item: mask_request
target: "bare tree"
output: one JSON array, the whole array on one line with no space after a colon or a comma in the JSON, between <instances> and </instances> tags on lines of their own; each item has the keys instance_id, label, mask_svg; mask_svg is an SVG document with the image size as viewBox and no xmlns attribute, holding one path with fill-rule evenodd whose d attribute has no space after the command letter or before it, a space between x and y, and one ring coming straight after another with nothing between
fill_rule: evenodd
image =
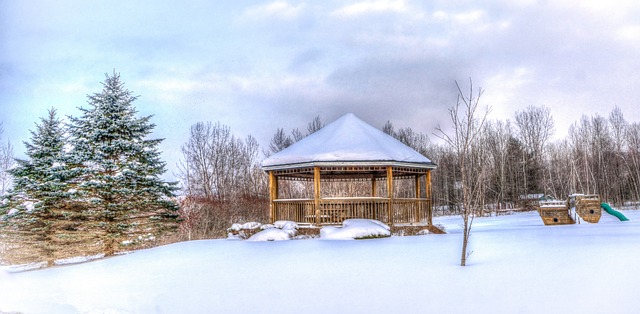
<instances>
[{"instance_id":1,"label":"bare tree","mask_svg":"<svg viewBox=\"0 0 640 314\"><path fill-rule=\"evenodd\" d=\"M269 147L271 154L276 153L286 148L294 143L293 139L285 133L284 128L278 128L276 132L270 142ZM293 133L296 138L296 134L295 130Z\"/></svg>"},{"instance_id":2,"label":"bare tree","mask_svg":"<svg viewBox=\"0 0 640 314\"><path fill-rule=\"evenodd\" d=\"M625 151L626 147L625 134L628 124L624 117L623 113L619 107L615 107L610 114L608 121L610 126L613 150L608 161L608 165L611 169L610 174L612 178L610 190L611 188L614 203L620 204L624 199L626 194L625 190L629 185L630 178L629 174L626 170L625 163L626 156Z\"/></svg>"},{"instance_id":3,"label":"bare tree","mask_svg":"<svg viewBox=\"0 0 640 314\"><path fill-rule=\"evenodd\" d=\"M205 197L212 197L214 193L213 178L213 172L212 165L209 159L210 153L209 149L210 145L209 141L211 136L211 132L212 125L200 122L191 126L189 140L181 148L184 159L180 161L179 168L180 173L177 175L182 179L185 191L190 195L201 195Z\"/></svg>"},{"instance_id":4,"label":"bare tree","mask_svg":"<svg viewBox=\"0 0 640 314\"><path fill-rule=\"evenodd\" d=\"M630 188L629 194L631 194L633 199L640 200L640 123L636 122L629 125L625 133L625 140L626 140L628 149L626 166L629 174Z\"/></svg>"},{"instance_id":5,"label":"bare tree","mask_svg":"<svg viewBox=\"0 0 640 314\"><path fill-rule=\"evenodd\" d=\"M182 146L183 158L180 162L178 175L182 180L185 197L181 202L180 214L183 220L181 228L184 237L188 239L225 236L225 229L235 222L265 220L267 201L267 178L260 168L258 141L250 135L243 140L235 137L228 126L219 123L201 122L192 126L190 139Z\"/></svg>"},{"instance_id":6,"label":"bare tree","mask_svg":"<svg viewBox=\"0 0 640 314\"><path fill-rule=\"evenodd\" d=\"M469 238L474 218L478 212L482 210L484 203L485 181L486 171L482 164L483 162L482 150L479 139L487 117L490 111L488 106L484 114L478 115L479 101L484 91L480 88L475 92L471 78L469 84L469 93L466 97L456 80L456 86L458 90L457 104L448 110L453 124L453 134L448 134L438 127L438 136L453 150L460 173L458 184L462 197L456 201L461 208L461 214L463 221L463 238L460 265L464 267L471 252L467 250Z\"/></svg>"},{"instance_id":7,"label":"bare tree","mask_svg":"<svg viewBox=\"0 0 640 314\"><path fill-rule=\"evenodd\" d=\"M544 147L554 133L555 129L553 118L548 107L540 107L530 106L525 110L516 112L515 119L519 132L520 138L524 145L537 157L543 153Z\"/></svg>"},{"instance_id":8,"label":"bare tree","mask_svg":"<svg viewBox=\"0 0 640 314\"><path fill-rule=\"evenodd\" d=\"M308 132L307 136L323 128L325 126L324 125L321 120L320 116L316 116L310 123L309 121L307 128Z\"/></svg>"},{"instance_id":9,"label":"bare tree","mask_svg":"<svg viewBox=\"0 0 640 314\"><path fill-rule=\"evenodd\" d=\"M513 136L509 119L505 122L501 121L497 121L493 123L487 122L484 130L485 148L489 154L492 165L492 172L490 176L492 181L490 192L493 196L493 200L497 202L500 208L507 200L507 182L508 151L509 140Z\"/></svg>"},{"instance_id":10,"label":"bare tree","mask_svg":"<svg viewBox=\"0 0 640 314\"><path fill-rule=\"evenodd\" d=\"M300 140L306 136L297 128L296 128L291 131L291 143L294 143Z\"/></svg>"},{"instance_id":11,"label":"bare tree","mask_svg":"<svg viewBox=\"0 0 640 314\"><path fill-rule=\"evenodd\" d=\"M0 143L0 196L4 195L8 190L11 186L12 179L10 173L9 175L9 170L14 166L15 162L13 148L9 140L7 143ZM2 123L0 123L0 140L3 133Z\"/></svg>"}]
</instances>

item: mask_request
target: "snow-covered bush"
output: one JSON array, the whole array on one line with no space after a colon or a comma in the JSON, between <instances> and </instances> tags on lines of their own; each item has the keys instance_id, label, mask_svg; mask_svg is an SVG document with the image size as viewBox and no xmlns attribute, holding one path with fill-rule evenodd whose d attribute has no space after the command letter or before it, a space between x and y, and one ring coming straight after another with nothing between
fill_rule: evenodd
<instances>
[{"instance_id":1,"label":"snow-covered bush","mask_svg":"<svg viewBox=\"0 0 640 314\"><path fill-rule=\"evenodd\" d=\"M320 239L337 240L364 239L370 238L387 237L391 236L390 227L380 221L367 219L349 219L344 221L342 227L328 226L323 227L320 231Z\"/></svg>"},{"instance_id":2,"label":"snow-covered bush","mask_svg":"<svg viewBox=\"0 0 640 314\"><path fill-rule=\"evenodd\" d=\"M253 235L246 240L249 241L274 241L289 240L291 239L291 235L288 231L276 228L271 228L269 229L263 230Z\"/></svg>"},{"instance_id":3,"label":"snow-covered bush","mask_svg":"<svg viewBox=\"0 0 640 314\"><path fill-rule=\"evenodd\" d=\"M273 225L269 225L270 227L265 228L261 231L252 235L248 239L248 241L272 241L289 240L295 237L297 233L298 226L295 222L291 221L276 221Z\"/></svg>"}]
</instances>

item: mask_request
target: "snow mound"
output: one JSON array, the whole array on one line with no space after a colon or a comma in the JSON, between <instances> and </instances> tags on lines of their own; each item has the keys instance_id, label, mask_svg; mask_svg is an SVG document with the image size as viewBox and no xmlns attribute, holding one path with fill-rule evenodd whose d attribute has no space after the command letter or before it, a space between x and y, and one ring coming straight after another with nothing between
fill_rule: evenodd
<instances>
[{"instance_id":1,"label":"snow mound","mask_svg":"<svg viewBox=\"0 0 640 314\"><path fill-rule=\"evenodd\" d=\"M377 220L363 219L349 219L344 221L342 227L337 227L329 226L323 227L320 231L320 238L330 240L344 240L359 239L371 237L389 237L391 234L389 226Z\"/></svg>"},{"instance_id":2,"label":"snow mound","mask_svg":"<svg viewBox=\"0 0 640 314\"><path fill-rule=\"evenodd\" d=\"M285 230L293 230L298 229L298 227L297 223L293 222L294 221L281 220L279 221L274 222L274 226L277 228Z\"/></svg>"},{"instance_id":3,"label":"snow mound","mask_svg":"<svg viewBox=\"0 0 640 314\"><path fill-rule=\"evenodd\" d=\"M264 225L260 226L261 231L262 230L275 228L277 227L272 224L262 224Z\"/></svg>"},{"instance_id":4,"label":"snow mound","mask_svg":"<svg viewBox=\"0 0 640 314\"><path fill-rule=\"evenodd\" d=\"M242 225L237 223L233 223L231 227L226 230L229 231L238 231L242 230Z\"/></svg>"},{"instance_id":5,"label":"snow mound","mask_svg":"<svg viewBox=\"0 0 640 314\"><path fill-rule=\"evenodd\" d=\"M264 241L275 241L290 240L295 233L288 230L284 230L276 228L269 228L271 229L266 229L259 232L250 237L247 241L257 241L255 242Z\"/></svg>"},{"instance_id":6,"label":"snow mound","mask_svg":"<svg viewBox=\"0 0 640 314\"><path fill-rule=\"evenodd\" d=\"M233 223L231 227L226 230L230 232L232 231L251 230L262 227L262 224L258 222L246 222L248 223L241 224L237 223Z\"/></svg>"},{"instance_id":7,"label":"snow mound","mask_svg":"<svg viewBox=\"0 0 640 314\"><path fill-rule=\"evenodd\" d=\"M263 230L257 233L256 233L247 239L247 241L272 241L289 240L296 236L298 226L295 222L282 220L283 221L277 221L272 225L262 225L266 228L260 228Z\"/></svg>"}]
</instances>

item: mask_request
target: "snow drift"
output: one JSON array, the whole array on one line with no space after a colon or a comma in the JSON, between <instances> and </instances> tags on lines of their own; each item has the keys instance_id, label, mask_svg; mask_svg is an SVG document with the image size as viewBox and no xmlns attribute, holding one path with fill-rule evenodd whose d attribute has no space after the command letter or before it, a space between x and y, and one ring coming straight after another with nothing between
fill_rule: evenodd
<instances>
[{"instance_id":1,"label":"snow drift","mask_svg":"<svg viewBox=\"0 0 640 314\"><path fill-rule=\"evenodd\" d=\"M603 215L600 223L545 227L536 212L475 219L470 245L473 251L467 267L459 267L461 236L460 218L456 217L436 217L434 222L446 226L449 234L382 238L363 241L325 241L320 239L266 242L208 240L179 243L86 263L18 273L0 272L0 312L47 313L324 313L553 313L638 313L640 306L637 289L640 278L637 247L640 236L640 211L624 211L630 222L621 222L613 216Z\"/></svg>"},{"instance_id":2,"label":"snow drift","mask_svg":"<svg viewBox=\"0 0 640 314\"><path fill-rule=\"evenodd\" d=\"M391 234L389 226L379 221L367 219L348 219L343 222L342 227L326 226L321 229L320 234L320 239L331 240L346 240L380 237L389 237Z\"/></svg>"}]
</instances>

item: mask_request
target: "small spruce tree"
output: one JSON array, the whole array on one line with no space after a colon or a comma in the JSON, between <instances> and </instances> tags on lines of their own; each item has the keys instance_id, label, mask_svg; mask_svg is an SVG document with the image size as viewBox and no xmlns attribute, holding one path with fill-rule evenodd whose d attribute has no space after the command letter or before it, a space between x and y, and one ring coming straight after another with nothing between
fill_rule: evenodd
<instances>
[{"instance_id":1,"label":"small spruce tree","mask_svg":"<svg viewBox=\"0 0 640 314\"><path fill-rule=\"evenodd\" d=\"M27 160L16 159L17 166L9 171L14 178L13 185L14 193L23 194L26 198L39 203L44 207L55 205L63 198L67 187L66 180L66 172L64 158L65 130L61 122L56 116L56 111L53 107L48 112L47 118L41 118L41 124L36 124L36 130L31 132L31 142L25 142Z\"/></svg>"},{"instance_id":2,"label":"small spruce tree","mask_svg":"<svg viewBox=\"0 0 640 314\"><path fill-rule=\"evenodd\" d=\"M69 127L71 138L70 162L76 172L73 182L77 185L76 199L84 201L88 212L92 213L99 222L103 236L105 254L110 255L117 251L119 244L144 239L153 239L163 231L176 228L177 205L169 200L176 188L176 184L163 181L160 177L165 171L165 164L160 158L160 152L157 148L162 139L146 139L155 126L150 121L151 116L138 118L133 102L137 99L120 81L120 75L115 72L111 75L106 75L102 92L87 96L89 108L79 108L83 114L79 117L70 117Z\"/></svg>"}]
</instances>

